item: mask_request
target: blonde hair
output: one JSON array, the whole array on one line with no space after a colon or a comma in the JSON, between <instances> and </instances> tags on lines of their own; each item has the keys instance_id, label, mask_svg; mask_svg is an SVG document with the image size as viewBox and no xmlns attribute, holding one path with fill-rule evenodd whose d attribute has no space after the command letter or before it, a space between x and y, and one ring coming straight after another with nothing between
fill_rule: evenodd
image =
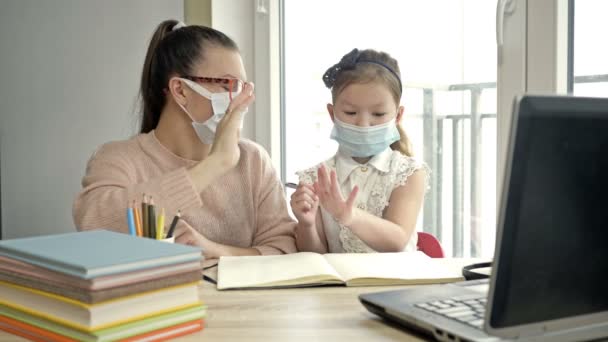
<instances>
[{"instance_id":1,"label":"blonde hair","mask_svg":"<svg viewBox=\"0 0 608 342\"><path fill-rule=\"evenodd\" d=\"M340 62L329 68L324 75L323 79L326 86L331 89L332 97L332 101L335 103L337 97L348 85L359 83L380 82L387 86L395 102L399 105L402 93L402 87L399 67L397 61L388 54L371 49L362 50L354 49L343 57ZM398 151L407 156L413 156L411 143L405 131L399 123L397 126L401 139L390 145L392 149Z\"/></svg>"}]
</instances>

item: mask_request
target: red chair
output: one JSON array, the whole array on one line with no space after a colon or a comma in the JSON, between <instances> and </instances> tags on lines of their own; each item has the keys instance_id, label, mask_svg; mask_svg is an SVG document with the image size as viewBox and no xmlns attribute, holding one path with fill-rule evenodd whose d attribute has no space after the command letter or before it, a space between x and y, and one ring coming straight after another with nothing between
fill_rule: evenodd
<instances>
[{"instance_id":1,"label":"red chair","mask_svg":"<svg viewBox=\"0 0 608 342\"><path fill-rule=\"evenodd\" d=\"M444 252L440 243L434 235L424 232L418 232L417 248L421 251L427 255L432 258L444 258Z\"/></svg>"}]
</instances>

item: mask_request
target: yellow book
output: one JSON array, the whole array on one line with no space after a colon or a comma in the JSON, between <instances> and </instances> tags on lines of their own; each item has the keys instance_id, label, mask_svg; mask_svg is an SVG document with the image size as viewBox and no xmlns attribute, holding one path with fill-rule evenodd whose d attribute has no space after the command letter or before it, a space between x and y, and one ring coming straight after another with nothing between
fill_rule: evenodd
<instances>
[{"instance_id":1,"label":"yellow book","mask_svg":"<svg viewBox=\"0 0 608 342\"><path fill-rule=\"evenodd\" d=\"M464 280L461 267L481 260L477 259L453 259L447 258L433 259L420 252L386 253L361 253L321 254L306 252L292 254L263 256L221 257L219 261L217 285L218 290L252 288L274 288L328 285L362 286L401 285L444 283Z\"/></svg>"},{"instance_id":2,"label":"yellow book","mask_svg":"<svg viewBox=\"0 0 608 342\"><path fill-rule=\"evenodd\" d=\"M0 304L5 306L73 328L88 332L111 327L185 308L201 305L198 293L198 282L191 283L119 298L93 304L86 304L72 299L41 291L0 281Z\"/></svg>"}]
</instances>

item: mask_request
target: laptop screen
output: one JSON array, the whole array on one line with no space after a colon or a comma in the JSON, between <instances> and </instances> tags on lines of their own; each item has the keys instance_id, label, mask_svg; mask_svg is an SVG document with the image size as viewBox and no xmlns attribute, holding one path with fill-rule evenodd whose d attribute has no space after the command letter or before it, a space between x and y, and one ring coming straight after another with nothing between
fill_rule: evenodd
<instances>
[{"instance_id":1,"label":"laptop screen","mask_svg":"<svg viewBox=\"0 0 608 342\"><path fill-rule=\"evenodd\" d=\"M497 270L490 326L499 328L608 311L608 99L603 100L586 98L526 97L520 103L518 120L512 150L510 181L504 187L509 190L507 197L503 197L503 232L500 250L500 265Z\"/></svg>"}]
</instances>

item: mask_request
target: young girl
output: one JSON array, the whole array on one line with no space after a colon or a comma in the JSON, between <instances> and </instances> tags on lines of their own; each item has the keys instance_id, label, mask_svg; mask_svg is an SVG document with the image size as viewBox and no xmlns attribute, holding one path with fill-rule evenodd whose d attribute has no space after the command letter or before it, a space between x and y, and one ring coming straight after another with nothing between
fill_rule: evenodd
<instances>
[{"instance_id":1,"label":"young girl","mask_svg":"<svg viewBox=\"0 0 608 342\"><path fill-rule=\"evenodd\" d=\"M331 90L333 104L328 104L327 108L334 127L330 137L339 143L339 149L334 157L312 168L299 172L300 184L291 197L291 207L298 221L296 229L296 243L299 250L322 253L359 252L391 252L416 250L417 236L414 229L424 196L428 171L426 165L412 157L408 138L399 124L402 118L404 109L400 104L402 85L397 61L385 53L372 50L361 51L354 49L326 71L323 77L324 84Z\"/></svg>"}]
</instances>

